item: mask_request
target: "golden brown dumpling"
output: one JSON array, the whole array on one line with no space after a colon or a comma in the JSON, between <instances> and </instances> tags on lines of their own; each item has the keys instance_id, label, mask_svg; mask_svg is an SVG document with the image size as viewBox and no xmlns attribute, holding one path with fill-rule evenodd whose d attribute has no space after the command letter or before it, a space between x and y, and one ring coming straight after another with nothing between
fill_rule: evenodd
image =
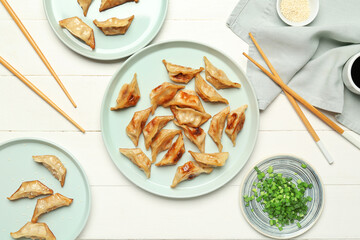
<instances>
[{"instance_id":1,"label":"golden brown dumpling","mask_svg":"<svg viewBox=\"0 0 360 240\"><path fill-rule=\"evenodd\" d=\"M178 167L173 180L171 187L173 188L177 186L180 182L187 180L191 180L199 175L203 173L207 173L207 174L211 173L213 169L211 168L205 167L201 167L198 163L191 161L189 161L183 165Z\"/></svg>"},{"instance_id":2,"label":"golden brown dumpling","mask_svg":"<svg viewBox=\"0 0 360 240\"><path fill-rule=\"evenodd\" d=\"M180 160L182 156L185 152L185 148L182 134L179 134L179 135L176 141L172 145L171 147L162 159L161 161L156 164L156 166L163 166L176 165L179 160Z\"/></svg>"},{"instance_id":3,"label":"golden brown dumpling","mask_svg":"<svg viewBox=\"0 0 360 240\"><path fill-rule=\"evenodd\" d=\"M56 238L46 223L37 223L27 222L19 231L10 233L11 237L15 239L24 238L46 240L56 240Z\"/></svg>"},{"instance_id":4,"label":"golden brown dumpling","mask_svg":"<svg viewBox=\"0 0 360 240\"><path fill-rule=\"evenodd\" d=\"M171 110L174 115L174 116L180 125L186 125L192 127L200 127L200 126L211 118L211 115L205 112L199 112L191 108L181 108L174 106L170 108L172 109Z\"/></svg>"},{"instance_id":5,"label":"golden brown dumpling","mask_svg":"<svg viewBox=\"0 0 360 240\"><path fill-rule=\"evenodd\" d=\"M225 124L226 118L228 115L230 111L230 107L227 107L215 115L213 117L210 123L210 125L208 133L213 140L217 146L219 150L219 152L222 152L223 146L221 142L223 131Z\"/></svg>"},{"instance_id":6,"label":"golden brown dumpling","mask_svg":"<svg viewBox=\"0 0 360 240\"><path fill-rule=\"evenodd\" d=\"M172 100L164 104L163 103L163 107L176 106L186 108L191 108L201 112L205 112L205 111L201 102L199 98L196 94L195 91L185 89L178 92L177 93Z\"/></svg>"},{"instance_id":7,"label":"golden brown dumpling","mask_svg":"<svg viewBox=\"0 0 360 240\"><path fill-rule=\"evenodd\" d=\"M101 0L101 4L99 10L100 12L119 5L129 2L136 2L136 3L140 0Z\"/></svg>"},{"instance_id":8,"label":"golden brown dumpling","mask_svg":"<svg viewBox=\"0 0 360 240\"><path fill-rule=\"evenodd\" d=\"M44 166L52 173L54 177L60 181L62 187L63 187L65 182L66 174L67 171L65 167L58 157L57 157L53 155L43 155L39 156L33 156L33 160L38 163L40 163Z\"/></svg>"},{"instance_id":9,"label":"golden brown dumpling","mask_svg":"<svg viewBox=\"0 0 360 240\"><path fill-rule=\"evenodd\" d=\"M60 21L59 20L59 25L63 28L65 28L73 35L78 38L82 40L93 49L95 48L95 41L93 29L90 27L79 18L77 17L73 17L71 18L64 19Z\"/></svg>"},{"instance_id":10,"label":"golden brown dumpling","mask_svg":"<svg viewBox=\"0 0 360 240\"><path fill-rule=\"evenodd\" d=\"M160 106L174 98L174 97L179 89L183 89L185 87L167 82L164 82L164 83L158 86L151 91L150 96L152 107L152 113L153 115L155 111L158 105L159 106Z\"/></svg>"},{"instance_id":11,"label":"golden brown dumpling","mask_svg":"<svg viewBox=\"0 0 360 240\"><path fill-rule=\"evenodd\" d=\"M203 166L212 167L219 167L224 165L229 156L229 153L227 152L213 153L198 153L190 151L188 152L191 154L195 161L201 164L203 164Z\"/></svg>"},{"instance_id":12,"label":"golden brown dumpling","mask_svg":"<svg viewBox=\"0 0 360 240\"><path fill-rule=\"evenodd\" d=\"M187 84L188 82L194 78L194 76L204 70L204 68L200 67L199 69L195 69L188 67L177 65L170 63L165 60L163 60L163 62L168 72L169 78L173 81L179 83L183 83Z\"/></svg>"},{"instance_id":13,"label":"golden brown dumpling","mask_svg":"<svg viewBox=\"0 0 360 240\"><path fill-rule=\"evenodd\" d=\"M119 19L114 17L102 22L95 20L93 22L104 34L109 36L114 35L122 35L126 33L132 22L134 18L134 15L131 15L133 16L123 19Z\"/></svg>"},{"instance_id":14,"label":"golden brown dumpling","mask_svg":"<svg viewBox=\"0 0 360 240\"><path fill-rule=\"evenodd\" d=\"M41 195L46 195L53 194L53 190L49 188L36 179L35 181L31 181L23 182L21 185L14 194L13 193L11 197L8 197L9 200L15 200L23 198L27 198L31 199Z\"/></svg>"},{"instance_id":15,"label":"golden brown dumpling","mask_svg":"<svg viewBox=\"0 0 360 240\"><path fill-rule=\"evenodd\" d=\"M230 81L224 71L216 68L217 67L213 66L211 62L204 56L206 80L211 83L214 87L218 89L231 88L240 88L241 84Z\"/></svg>"},{"instance_id":16,"label":"golden brown dumpling","mask_svg":"<svg viewBox=\"0 0 360 240\"><path fill-rule=\"evenodd\" d=\"M89 8L92 2L92 0L77 0L78 4L80 5L83 10L84 17L85 15L86 17Z\"/></svg>"},{"instance_id":17,"label":"golden brown dumpling","mask_svg":"<svg viewBox=\"0 0 360 240\"><path fill-rule=\"evenodd\" d=\"M148 179L149 178L150 178L151 169L151 165L152 163L150 160L143 152L140 148L120 148L119 151L130 160L143 171L144 171Z\"/></svg>"},{"instance_id":18,"label":"golden brown dumpling","mask_svg":"<svg viewBox=\"0 0 360 240\"><path fill-rule=\"evenodd\" d=\"M194 128L195 127L190 127L185 125L181 125L176 121L174 121L174 124L182 128L183 129L186 136L192 143L194 143L201 152L205 152L205 142L206 134L204 130L202 128L198 127Z\"/></svg>"},{"instance_id":19,"label":"golden brown dumpling","mask_svg":"<svg viewBox=\"0 0 360 240\"><path fill-rule=\"evenodd\" d=\"M40 215L47 213L54 210L65 206L69 206L73 201L73 199L68 198L58 193L55 194L44 198L42 198L37 200L37 202L32 218L31 222L35 223L37 222Z\"/></svg>"},{"instance_id":20,"label":"golden brown dumpling","mask_svg":"<svg viewBox=\"0 0 360 240\"><path fill-rule=\"evenodd\" d=\"M174 119L174 117L172 116L158 116L154 118L145 126L145 127L143 131L144 136L145 144L146 149L148 150L153 140L153 139L160 130L170 121Z\"/></svg>"},{"instance_id":21,"label":"golden brown dumpling","mask_svg":"<svg viewBox=\"0 0 360 240\"><path fill-rule=\"evenodd\" d=\"M151 108L149 108L144 110L135 112L132 119L126 128L126 132L129 137L137 148L138 144L138 143L140 135L144 128L147 120L150 114L151 110Z\"/></svg>"},{"instance_id":22,"label":"golden brown dumpling","mask_svg":"<svg viewBox=\"0 0 360 240\"><path fill-rule=\"evenodd\" d=\"M205 81L201 76L200 74L197 74L195 78L195 88L196 92L204 101L209 102L221 102L227 104L229 104L228 103L227 99L223 98L215 89L205 82Z\"/></svg>"},{"instance_id":23,"label":"golden brown dumpling","mask_svg":"<svg viewBox=\"0 0 360 240\"><path fill-rule=\"evenodd\" d=\"M135 106L139 100L141 96L139 88L137 81L137 74L135 73L133 78L130 84L124 84L121 89L118 96L117 101L116 99L117 104L116 106L111 108L112 111L130 107Z\"/></svg>"},{"instance_id":24,"label":"golden brown dumpling","mask_svg":"<svg viewBox=\"0 0 360 240\"><path fill-rule=\"evenodd\" d=\"M245 110L247 109L248 105L244 105L230 112L228 116L227 117L227 125L225 131L225 132L231 140L234 147L236 144L236 137L243 127L245 120Z\"/></svg>"},{"instance_id":25,"label":"golden brown dumpling","mask_svg":"<svg viewBox=\"0 0 360 240\"><path fill-rule=\"evenodd\" d=\"M181 130L166 129L162 129L156 136L153 140L151 144L152 156L152 162L153 164L156 160L157 155L161 152L169 149L170 147L171 149L172 141L173 139L176 135L181 134Z\"/></svg>"}]
</instances>

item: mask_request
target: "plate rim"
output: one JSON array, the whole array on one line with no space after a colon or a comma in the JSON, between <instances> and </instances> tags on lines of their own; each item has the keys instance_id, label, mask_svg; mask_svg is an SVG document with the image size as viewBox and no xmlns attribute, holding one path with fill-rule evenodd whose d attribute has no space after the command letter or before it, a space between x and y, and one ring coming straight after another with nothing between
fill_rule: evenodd
<instances>
[{"instance_id":1,"label":"plate rim","mask_svg":"<svg viewBox=\"0 0 360 240\"><path fill-rule=\"evenodd\" d=\"M321 177L311 163L310 165L309 162L304 160L303 158L298 156L294 154L287 154L283 153L285 154L273 154L269 156L264 158L253 165L246 174L242 180L239 193L239 203L242 214L248 224L255 230L259 233L267 237L275 239L280 239L280 240L296 238L297 237L304 234L310 230L317 223L321 216L326 202L325 195L325 190L323 181ZM268 234L264 232L263 232L252 223L247 217L243 204L243 198L242 193L244 189L245 185L245 181L250 175L253 171L255 166L262 164L267 161L279 157L290 157L295 158L303 162L307 165L311 167L314 171L319 179L321 187L323 191L322 203L323 203L321 207L318 215L313 223L311 223L305 231L301 232L298 233L293 236L289 237L279 237Z\"/></svg>"},{"instance_id":2,"label":"plate rim","mask_svg":"<svg viewBox=\"0 0 360 240\"><path fill-rule=\"evenodd\" d=\"M89 196L88 201L88 206L84 220L83 219L81 227L76 233L76 239L83 231L88 221L90 215L92 204L91 186L90 185L86 173L76 158L65 148L56 143L55 143L44 138L32 137L17 137L19 138L14 138L6 141L0 142L0 150L7 147L6 145L11 145L16 144L20 142L25 141L37 142L43 144L51 145L51 146L59 149L69 156L71 157L71 159L80 170L80 172L84 179L86 184L86 191Z\"/></svg>"},{"instance_id":3,"label":"plate rim","mask_svg":"<svg viewBox=\"0 0 360 240\"><path fill-rule=\"evenodd\" d=\"M158 34L160 31L165 21L166 17L168 13L169 0L162 0L160 1L164 1L165 7L165 12L163 15L159 25L152 34L152 35L149 34L146 41L133 50L128 53L124 54L124 53L120 54L117 56L109 57L109 55L103 56L93 55L95 56L89 55L85 52L82 51L82 50L72 46L65 41L59 34L53 25L50 20L49 9L51 0L43 0L43 6L48 24L52 27L51 28L57 37L63 44L73 51L80 55L91 59L103 61L110 61L119 60L128 57L141 50L145 47L149 45Z\"/></svg>"},{"instance_id":4,"label":"plate rim","mask_svg":"<svg viewBox=\"0 0 360 240\"><path fill-rule=\"evenodd\" d=\"M260 116L259 108L254 87L247 77L246 73L236 61L230 56L219 49L209 44L203 42L184 39L178 39L174 40L162 41L158 43L147 46L134 54L126 60L112 76L104 93L101 107L100 116L100 123L102 139L108 154L113 163L121 174L127 178L131 183L145 191L155 195L167 198L176 199L186 199L193 198L205 195L217 190L225 185L238 175L246 164L252 155L254 151L257 141L259 132ZM174 196L167 194L152 191L141 185L137 184L131 180L129 176L125 173L116 165L108 147L108 142L106 139L104 132L104 119L105 103L107 95L109 91L110 87L115 80L116 82L115 76L117 76L127 64L129 62L134 58L135 58L143 52L151 48L155 48L161 45L169 44L173 44L176 43L183 43L200 45L214 50L218 52L230 60L240 71L244 76L250 87L252 93L255 97L255 101L256 111L255 110L257 120L256 123L256 132L249 157L242 167L223 183L215 187L205 191L187 196Z\"/></svg>"}]
</instances>

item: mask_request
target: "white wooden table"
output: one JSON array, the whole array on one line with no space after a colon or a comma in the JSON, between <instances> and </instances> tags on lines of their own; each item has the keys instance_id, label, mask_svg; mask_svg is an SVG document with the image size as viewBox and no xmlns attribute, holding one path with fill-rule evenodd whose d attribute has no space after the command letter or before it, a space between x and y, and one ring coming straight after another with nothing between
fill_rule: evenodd
<instances>
[{"instance_id":1,"label":"white wooden table","mask_svg":"<svg viewBox=\"0 0 360 240\"><path fill-rule=\"evenodd\" d=\"M245 174L252 165L266 157L280 153L293 154L301 157L313 164L321 176L325 185L325 207L319 222L308 232L299 239L360 239L360 231L358 217L360 213L360 151L347 142L325 125L306 111L307 116L335 159L333 167L328 165L284 95L280 95L266 111L261 113L259 137L253 155L238 176L219 190L202 197L186 200L173 200L155 196L136 187L121 174L110 159L103 144L100 129L100 107L105 89L112 75L122 64L124 60L108 63L96 62L80 56L70 50L58 40L48 24L43 9L42 0L8 0L47 57L78 105L78 109L74 109L35 52L2 6L0 4L0 54L24 74L88 131L85 135L79 132L55 111L4 68L0 65L0 142L20 137L40 137L56 142L74 154L81 163L87 173L91 185L93 204L91 214L87 225L79 239L259 239L265 238L250 227L242 216L239 206L239 187ZM153 42L157 42L179 38L199 41L215 46L231 56L245 69L247 60L240 54L247 49L247 45L230 31L224 23L238 0L170 0L167 18L161 31Z\"/></svg>"}]
</instances>

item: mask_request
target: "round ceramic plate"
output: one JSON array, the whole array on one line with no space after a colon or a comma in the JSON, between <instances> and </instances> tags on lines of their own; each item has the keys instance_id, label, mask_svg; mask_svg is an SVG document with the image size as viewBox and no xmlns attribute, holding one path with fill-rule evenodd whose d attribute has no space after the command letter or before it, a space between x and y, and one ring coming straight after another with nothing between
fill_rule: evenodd
<instances>
[{"instance_id":1,"label":"round ceramic plate","mask_svg":"<svg viewBox=\"0 0 360 240\"><path fill-rule=\"evenodd\" d=\"M94 0L90 6L86 18L83 14L82 8L79 5L76 0L43 0L44 7L48 21L56 34L64 44L74 51L82 55L93 59L104 60L110 60L119 59L130 55L136 52L148 44L156 35L159 31L165 19L168 5L168 0L141 0L137 3L131 2L112 8L99 13L99 7L102 0ZM89 46L69 33L66 29L62 29L59 25L59 20L75 16L79 17L94 30L96 47L93 51ZM94 19L103 21L112 17L125 18L135 14L133 22L125 35L108 36L104 35L102 31L93 24Z\"/></svg>"},{"instance_id":2,"label":"round ceramic plate","mask_svg":"<svg viewBox=\"0 0 360 240\"><path fill-rule=\"evenodd\" d=\"M175 198L188 198L206 194L224 185L238 173L250 157L255 144L258 132L259 116L259 110L253 89L242 70L228 57L216 49L199 43L184 41L171 41L150 46L137 53L127 60L113 77L108 87L104 97L101 113L101 124L103 139L112 160L122 173L135 184L148 191L158 195ZM237 108L244 104L248 104L244 128L237 137L237 146L233 147L231 141L224 132L222 139L224 147L223 151L229 152L230 156L225 165L216 169L209 175L203 174L190 181L181 182L175 189L170 188L177 167L192 159L187 150L198 152L197 148L184 136L186 152L176 166L160 167L152 166L151 173L151 178L147 179L142 171L129 160L119 153L119 148L135 148L133 143L126 134L126 127L132 118L134 112L148 108L150 104L149 95L152 89L163 83L170 80L162 62L163 58L172 63L196 68L204 67L203 56L207 56L210 61L217 67L225 71L229 78L233 81L241 83L242 87L238 89L225 89L217 91L229 100L231 109ZM136 106L118 111L110 111L110 107L114 106L120 89L124 83L129 83L132 79L136 72L141 95L141 99ZM205 110L213 116L227 106L224 104L212 104L203 102ZM205 151L209 153L219 151L211 138L206 136ZM172 115L169 108L158 107L154 116ZM140 137L139 146L147 156L151 156L151 152L145 150L143 134ZM194 90L194 79L186 85L186 89ZM165 128L170 129L178 129L171 121ZM201 127L207 132L210 124L210 120ZM166 152L162 152L157 158L159 162ZM154 117L150 116L148 121Z\"/></svg>"},{"instance_id":3,"label":"round ceramic plate","mask_svg":"<svg viewBox=\"0 0 360 240\"><path fill-rule=\"evenodd\" d=\"M74 200L70 206L61 208L49 213L43 215L39 218L39 222L45 222L54 234L57 239L76 239L83 229L87 221L90 212L91 200L90 188L85 173L75 158L60 147L54 144L44 140L29 138L11 140L0 145L0 184L1 188L0 205L0 210L2 218L2 223L0 229L0 239L12 239L9 233L18 231L24 225L31 220L37 200L43 196L32 199L21 199L14 201L10 201L6 198L10 196L19 188L22 182L27 181L38 180L54 191L54 193L59 193ZM64 187L62 188L59 181L52 176L51 172L42 165L33 161L32 155L56 155L60 159L67 169L67 174Z\"/></svg>"},{"instance_id":4,"label":"round ceramic plate","mask_svg":"<svg viewBox=\"0 0 360 240\"><path fill-rule=\"evenodd\" d=\"M240 194L242 211L246 219L253 228L262 234L272 238L281 239L287 239L296 237L304 233L314 225L321 215L324 204L324 189L320 178L313 168L307 163L297 157L285 155L282 155L269 158L255 165L263 172L267 170L269 166L273 166L274 173L282 173L284 177L292 177L295 184L298 179L313 184L313 189L306 189L305 196L310 196L313 200L308 203L308 212L304 219L300 221L301 227L300 229L295 223L284 227L281 232L276 226L270 226L267 214L263 212L263 206L256 201L251 201L249 206L247 208L243 196L246 195L250 196L253 188L253 183L257 182L257 173L253 168L248 174L243 182ZM307 164L306 168L301 167L302 164ZM250 210L254 208L254 212Z\"/></svg>"}]
</instances>

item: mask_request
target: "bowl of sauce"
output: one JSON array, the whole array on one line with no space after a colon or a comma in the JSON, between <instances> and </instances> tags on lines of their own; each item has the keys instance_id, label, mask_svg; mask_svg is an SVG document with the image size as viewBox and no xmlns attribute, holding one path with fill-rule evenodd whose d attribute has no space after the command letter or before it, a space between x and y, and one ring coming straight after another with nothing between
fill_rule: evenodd
<instances>
[{"instance_id":1,"label":"bowl of sauce","mask_svg":"<svg viewBox=\"0 0 360 240\"><path fill-rule=\"evenodd\" d=\"M360 53L358 53L350 58L345 65L343 69L342 76L343 81L346 87L352 92L356 94L360 95Z\"/></svg>"}]
</instances>

